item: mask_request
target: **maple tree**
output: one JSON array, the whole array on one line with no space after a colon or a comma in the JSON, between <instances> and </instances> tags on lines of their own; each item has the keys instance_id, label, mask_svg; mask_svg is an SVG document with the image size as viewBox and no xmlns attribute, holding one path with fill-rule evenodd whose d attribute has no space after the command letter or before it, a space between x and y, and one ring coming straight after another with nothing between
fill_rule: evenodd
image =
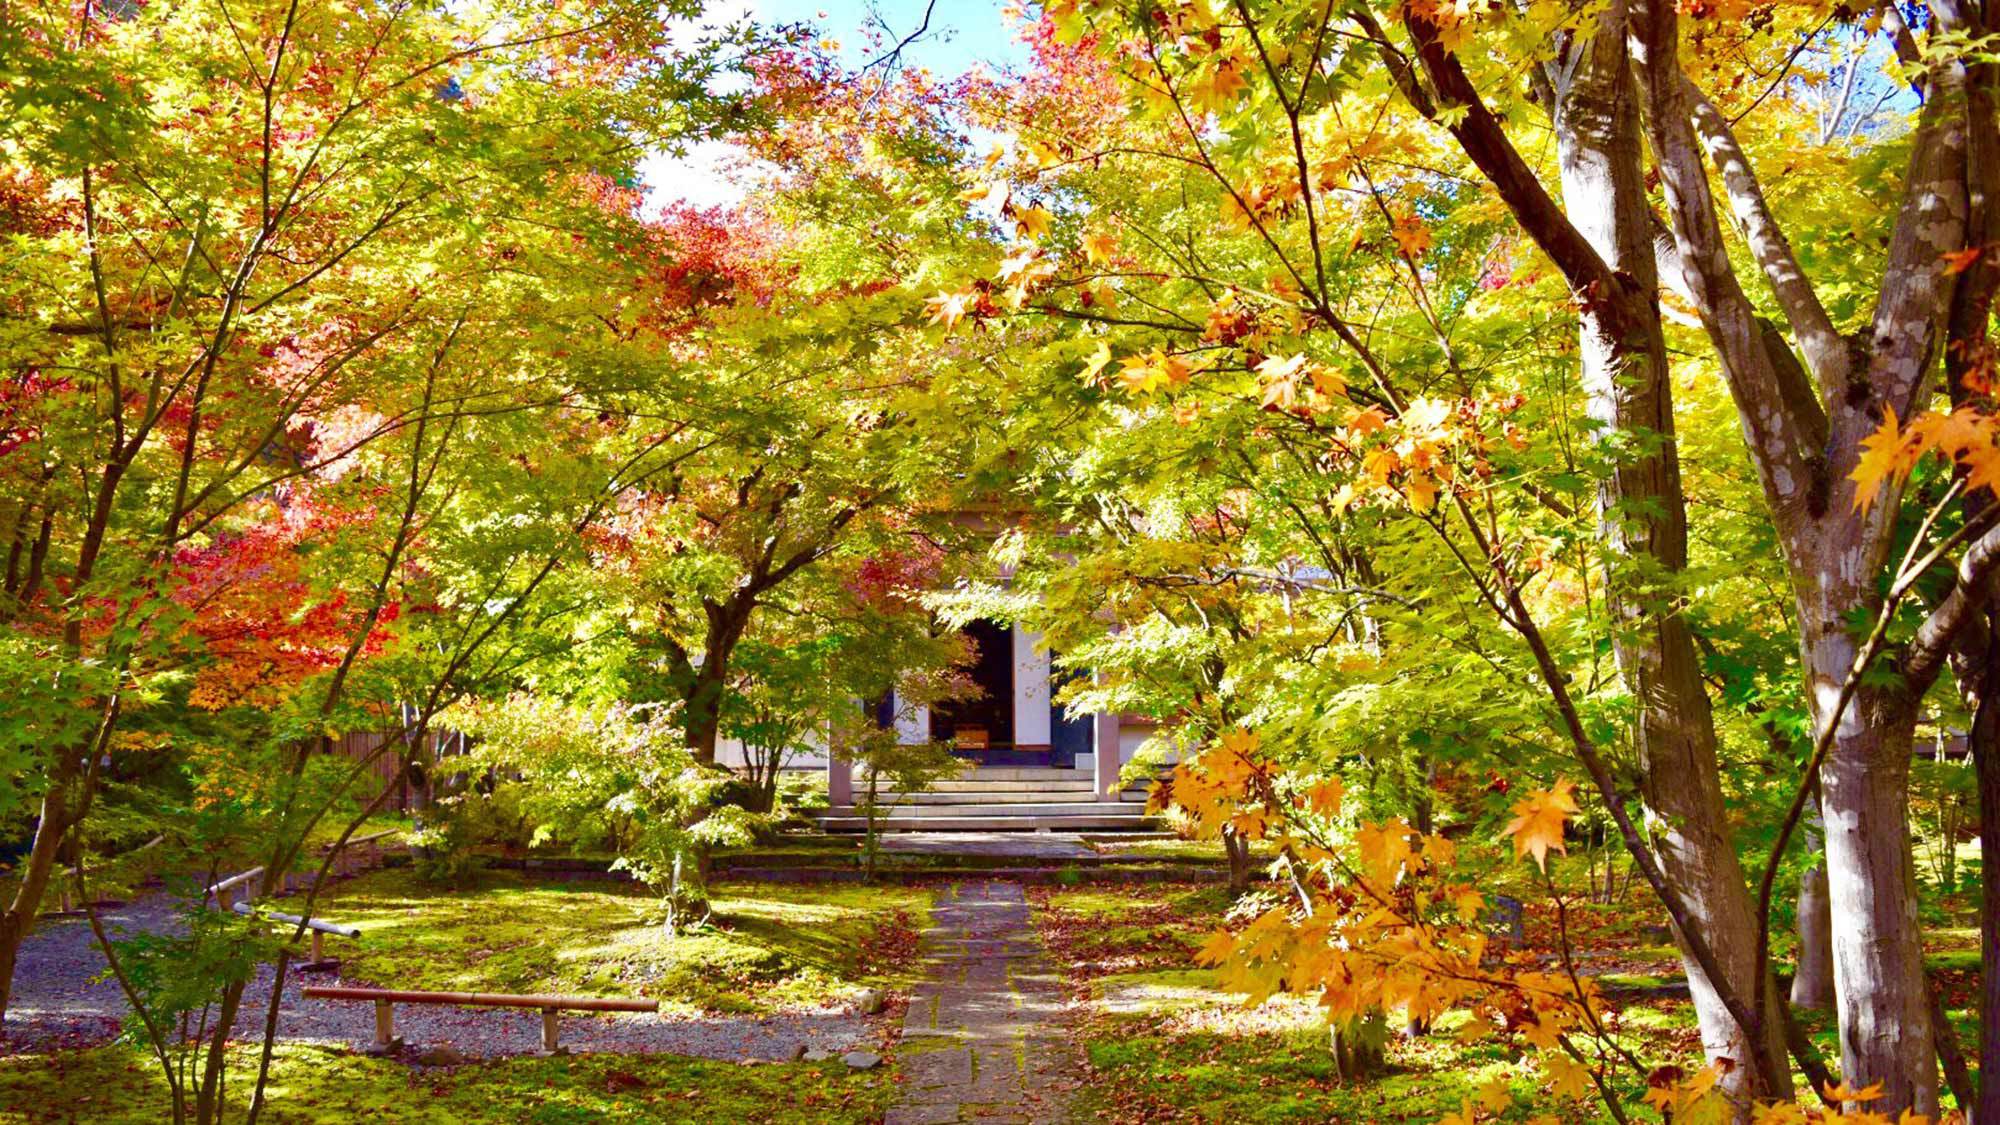
<instances>
[{"instance_id":1,"label":"maple tree","mask_svg":"<svg viewBox=\"0 0 2000 1125\"><path fill-rule=\"evenodd\" d=\"M1916 132L1883 157L1911 162L1902 212L1871 212L1889 253L1876 274L1828 263L1824 283L1847 286L1842 318L1874 323L1865 349L1844 343L1786 238L1737 136L1783 130L1810 98L1718 93L1719 110L1697 84L1750 61L1832 51L1842 35L1812 14L1775 8L1769 37L1701 19L1685 36L1672 9L1622 6L1591 14L1269 4L1143 6L1051 4L1041 31L1043 72L994 96L993 121L1017 138L966 196L1011 218L1012 245L996 276L934 298L940 326L1042 315L1083 324L1069 369L1095 390L1128 396L1132 416L1200 429L1211 415L1261 411L1212 447L1244 450L1245 486L1274 492L1299 479L1288 513L1312 540L1280 553L1324 562L1300 592L1372 567L1350 512L1402 509L1431 530L1484 606L1524 641L1568 742L1677 926L1712 1057L1739 1063L1724 1078L1734 1097L1784 1095L1790 1087L1787 1045L1822 1086L1768 979L1770 895L1785 843L1815 792L1825 811L1828 878L1875 912L1832 928L1843 1037L1843 1073L1884 1087L1889 1108L1935 1109L1935 1066L1912 908L1883 889L1904 886L1907 741L1955 642L1977 637L1993 570L1992 537L1977 516L1937 526L1950 497L1928 496L1904 564L1876 585L1899 522L1873 505L1926 450L1937 450L1968 479L1992 454L1979 406L1877 434L1882 405L1918 396L1954 308L1948 373L1987 371L1991 275L1978 273L1984 229L1950 201L1990 192L1993 166L1978 141L1992 133L1991 75L1964 37L1980 35L1981 12L1937 13L1937 45L1907 63L1928 90ZM1697 328L1732 392L1788 573L1814 730L1774 851L1749 890L1730 837L1710 701L1687 611L1688 527L1667 346L1670 313ZM1650 832L1630 814L1550 624L1600 572L1618 667L1638 708L1631 729ZM1495 334L1509 291L1563 294L1578 320L1583 402L1598 432L1568 447L1541 441L1526 419L1544 417L1518 377L1521 337ZM1587 448L1606 553L1562 555L1580 499L1548 484L1550 453L1573 464ZM1967 547L1913 629L1890 643L1886 623L1930 569ZM1560 196L1524 155L1518 132L1528 120L1552 122ZM1746 298L1729 257L1737 245L1749 268L1768 275L1773 315ZM1745 241L1726 242L1708 184L1712 161ZM1879 143L1860 129L1827 145L1834 161ZM1857 1029L1891 1024L1912 1031L1892 1043ZM1662 197L1643 177L1648 147L1664 181ZM1896 676L1868 671L1893 642ZM1266 444L1303 471L1261 461ZM1857 613L1885 624L1855 632Z\"/></svg>"},{"instance_id":2,"label":"maple tree","mask_svg":"<svg viewBox=\"0 0 2000 1125\"><path fill-rule=\"evenodd\" d=\"M1073 711L1143 715L1155 728L1132 771L1175 764L1154 805L1223 846L1248 912L1199 953L1234 989L1317 997L1345 1072L1366 1071L1388 1021L1522 1047L1547 1097L1680 1121L1921 1120L1951 1097L1982 1121L2000 1112L2000 882L1982 871L1981 1085L1975 1090L1925 977L1910 809L1936 818L1938 882L1955 885L1961 834L2000 854L2000 434L1990 322L2000 275L2000 7L1984 3L1329 4L1326 0L1048 0L1024 14L1025 66L943 80L887 57L852 71L800 29L688 39L699 4L347 6L277 0L244 5L15 5L0 24L0 363L1 622L0 815L34 837L0 927L0 993L48 886L102 837L107 785L141 776L196 853L255 848L276 887L322 822L362 823L358 764L321 753L343 731L390 730L377 751L430 802L439 773L492 765L546 791L540 819L574 837L630 828L629 864L666 891L673 922L698 905L705 847L748 831L716 756L725 738L756 747L750 804L770 808L784 755L821 741L910 779L948 764L940 747L906 748L858 700L953 696L957 622L1007 620L1043 636ZM1590 833L1618 846L1669 922L1699 1024L1701 1064L1650 1070L1630 1054L1569 950L1571 848ZM217 1117L222 1058L261 938L227 918L176 946L109 953L174 1087L176 1116ZM757 171L741 204L647 212L634 165L641 150L732 130ZM1553 907L1563 944L1553 965L1496 947L1484 880L1498 872ZM1981 817L1961 822L1949 778L1910 786L1916 739L1964 730ZM1772 973L1779 884L1798 876L1800 945L1789 995ZM230 951L198 986L155 993L162 958L203 956ZM1832 1004L1841 1057L1821 1059L1790 1007ZM1492 1082L1445 1120L1470 1123L1532 1110ZM196 1055L170 1033L173 1015L213 1004L224 1014ZM446 762L427 736L445 722L490 743ZM710 91L724 66L748 76L741 98Z\"/></svg>"}]
</instances>

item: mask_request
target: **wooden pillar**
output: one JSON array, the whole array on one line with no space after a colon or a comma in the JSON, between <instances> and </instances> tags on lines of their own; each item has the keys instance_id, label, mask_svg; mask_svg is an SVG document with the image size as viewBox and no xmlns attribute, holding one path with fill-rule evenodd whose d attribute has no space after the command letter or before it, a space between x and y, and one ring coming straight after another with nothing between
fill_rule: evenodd
<instances>
[{"instance_id":1,"label":"wooden pillar","mask_svg":"<svg viewBox=\"0 0 2000 1125\"><path fill-rule=\"evenodd\" d=\"M375 1047L386 1051L392 1047L394 1038L393 1017L393 1010L391 1002L386 1000L375 1000Z\"/></svg>"},{"instance_id":2,"label":"wooden pillar","mask_svg":"<svg viewBox=\"0 0 2000 1125\"><path fill-rule=\"evenodd\" d=\"M310 960L314 963L324 962L323 947L323 933L313 929L310 933Z\"/></svg>"},{"instance_id":3,"label":"wooden pillar","mask_svg":"<svg viewBox=\"0 0 2000 1125\"><path fill-rule=\"evenodd\" d=\"M853 805L853 788L852 763L835 748L830 748L828 755L828 791L829 805L833 807L844 807Z\"/></svg>"},{"instance_id":4,"label":"wooden pillar","mask_svg":"<svg viewBox=\"0 0 2000 1125\"><path fill-rule=\"evenodd\" d=\"M1097 802L1111 802L1120 800L1119 776L1122 766L1120 744L1120 716L1116 712L1094 715L1094 778Z\"/></svg>"},{"instance_id":5,"label":"wooden pillar","mask_svg":"<svg viewBox=\"0 0 2000 1125\"><path fill-rule=\"evenodd\" d=\"M542 1024L542 1045L544 1053L553 1054L558 1051L558 1010L551 1007L541 1008Z\"/></svg>"}]
</instances>

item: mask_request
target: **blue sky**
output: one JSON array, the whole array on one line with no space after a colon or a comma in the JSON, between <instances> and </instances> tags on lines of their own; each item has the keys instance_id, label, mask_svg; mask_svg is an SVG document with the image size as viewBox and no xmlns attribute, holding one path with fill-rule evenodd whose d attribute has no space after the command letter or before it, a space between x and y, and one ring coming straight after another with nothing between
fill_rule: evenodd
<instances>
[{"instance_id":1,"label":"blue sky","mask_svg":"<svg viewBox=\"0 0 2000 1125\"><path fill-rule=\"evenodd\" d=\"M1015 29L1003 13L1009 0L935 0L926 37L906 51L906 57L942 75L956 75L981 62L994 69L1025 60L1025 53L1015 36ZM923 22L926 0L763 0L755 5L759 18L769 22L812 22L842 44L843 52L856 62L865 61L858 49L865 41L857 30L869 25L872 12L893 31L892 43L911 33Z\"/></svg>"},{"instance_id":2,"label":"blue sky","mask_svg":"<svg viewBox=\"0 0 2000 1125\"><path fill-rule=\"evenodd\" d=\"M935 0L925 34L902 53L905 65L923 67L941 76L955 76L979 65L996 70L1026 61L1026 51L1016 38L1016 27L1003 13L1012 0ZM764 24L808 23L820 29L823 36L838 42L846 61L855 67L867 62L865 30L879 22L889 29L884 38L891 45L917 30L924 21L927 0L711 0L709 19L749 18ZM729 173L736 150L725 144L702 144L680 157L658 154L642 160L641 169L653 208L681 199L702 206L739 200L744 192Z\"/></svg>"}]
</instances>

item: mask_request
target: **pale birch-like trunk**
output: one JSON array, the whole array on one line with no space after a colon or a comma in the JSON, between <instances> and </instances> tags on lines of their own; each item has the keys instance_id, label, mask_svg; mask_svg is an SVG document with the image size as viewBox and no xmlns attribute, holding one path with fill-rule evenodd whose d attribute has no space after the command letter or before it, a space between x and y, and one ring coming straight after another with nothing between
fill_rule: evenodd
<instances>
[{"instance_id":1,"label":"pale birch-like trunk","mask_svg":"<svg viewBox=\"0 0 2000 1125\"><path fill-rule=\"evenodd\" d=\"M1610 269L1629 281L1622 292L1586 297L1579 325L1584 387L1602 440L1612 444L1616 466L1599 486L1600 518L1609 557L1613 645L1622 677L1637 706L1636 738L1643 799L1654 815L1652 836L1660 861L1739 997L1753 994L1757 930L1744 876L1728 828L1720 782L1712 712L1690 632L1672 591L1650 591L1637 585L1686 569L1687 521L1675 435L1669 365L1659 316L1653 231L1643 178L1638 94L1626 54L1623 3L1613 3L1594 34L1572 45L1552 84L1565 213ZM1781 1017L1767 1003L1757 1044L1738 1023L1676 930L1707 1057L1731 1062L1722 1083L1746 1121L1752 1100L1789 1098L1789 1088L1764 1089L1759 1073L1787 1076Z\"/></svg>"}]
</instances>

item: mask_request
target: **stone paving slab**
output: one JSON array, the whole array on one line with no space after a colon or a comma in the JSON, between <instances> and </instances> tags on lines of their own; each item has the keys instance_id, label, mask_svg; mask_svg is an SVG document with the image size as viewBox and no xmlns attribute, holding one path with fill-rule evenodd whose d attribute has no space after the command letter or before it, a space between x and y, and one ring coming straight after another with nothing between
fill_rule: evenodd
<instances>
[{"instance_id":1,"label":"stone paving slab","mask_svg":"<svg viewBox=\"0 0 2000 1125\"><path fill-rule=\"evenodd\" d=\"M917 832L884 833L880 846L884 852L915 855L1046 859L1057 860L1095 858L1098 854L1080 834L1051 832Z\"/></svg>"},{"instance_id":2,"label":"stone paving slab","mask_svg":"<svg viewBox=\"0 0 2000 1125\"><path fill-rule=\"evenodd\" d=\"M1052 986L1055 976L1031 927L1028 905L1019 884L989 880L962 884L937 900L924 939L929 979L914 989L905 1021L899 1064L904 1084L900 1103L886 1116L886 1125L935 1125L960 1121L1046 1123L1067 1121L1062 1100L1048 1078L1066 1067L1062 1038L1053 1024L1061 1007L1060 991Z\"/></svg>"}]
</instances>

